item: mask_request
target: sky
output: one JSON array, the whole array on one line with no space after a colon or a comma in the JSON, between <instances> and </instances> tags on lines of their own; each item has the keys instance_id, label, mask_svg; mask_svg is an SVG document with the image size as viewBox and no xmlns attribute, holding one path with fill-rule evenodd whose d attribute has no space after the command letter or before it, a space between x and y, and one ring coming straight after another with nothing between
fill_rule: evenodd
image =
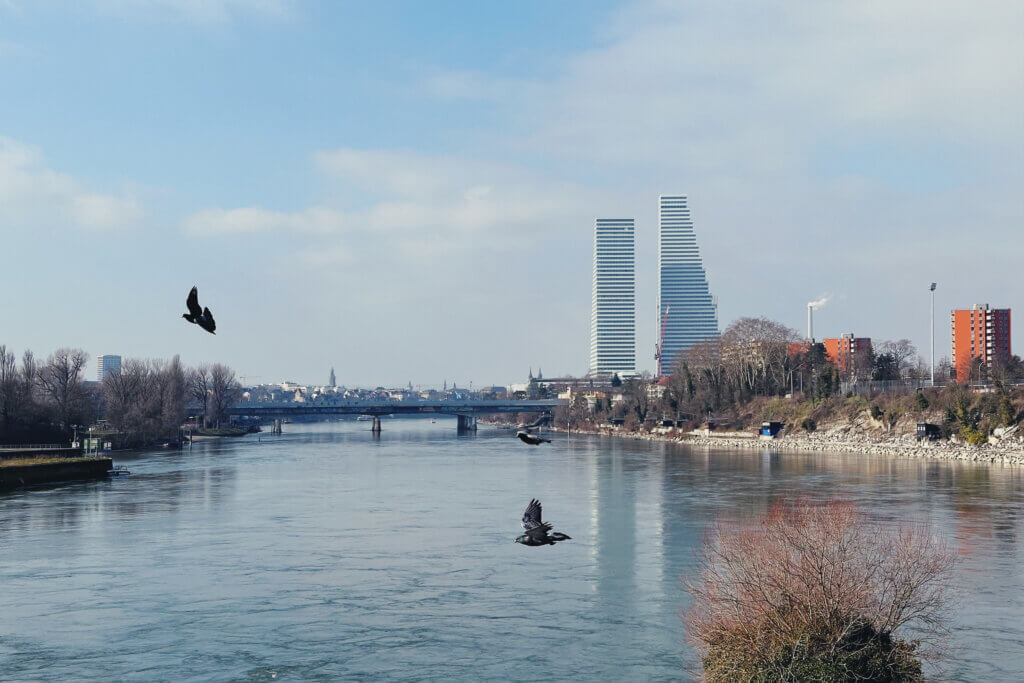
<instances>
[{"instance_id":1,"label":"sky","mask_svg":"<svg viewBox=\"0 0 1024 683\"><path fill-rule=\"evenodd\" d=\"M869 0L854 3L570 0L520 3L257 0L0 0L0 344L44 356L62 345L131 357L229 363L248 382L324 383L332 365L342 385L486 385L522 381L531 367L549 376L587 372L595 217L634 217L637 222L637 355L639 370L655 368L657 195L686 193L723 328L740 316L766 316L804 331L807 301L829 298L814 318L817 338L848 332L878 340L908 338L929 354L929 282L936 290L936 358L949 355L949 309L979 303L1024 307L1024 5L1013 1ZM193 283L218 320L216 337L179 318Z\"/></svg>"}]
</instances>

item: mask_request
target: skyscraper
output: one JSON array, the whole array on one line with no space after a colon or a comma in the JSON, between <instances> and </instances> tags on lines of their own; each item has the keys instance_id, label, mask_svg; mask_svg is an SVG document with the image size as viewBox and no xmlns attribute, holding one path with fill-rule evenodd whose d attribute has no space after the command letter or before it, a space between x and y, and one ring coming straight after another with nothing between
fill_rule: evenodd
<instances>
[{"instance_id":1,"label":"skyscraper","mask_svg":"<svg viewBox=\"0 0 1024 683\"><path fill-rule=\"evenodd\" d=\"M106 374L113 372L121 372L122 357L118 355L103 355L97 357L97 381L102 382Z\"/></svg>"},{"instance_id":2,"label":"skyscraper","mask_svg":"<svg viewBox=\"0 0 1024 683\"><path fill-rule=\"evenodd\" d=\"M595 234L590 359L590 374L607 376L615 373L628 375L635 373L635 219L596 219Z\"/></svg>"},{"instance_id":3,"label":"skyscraper","mask_svg":"<svg viewBox=\"0 0 1024 683\"><path fill-rule=\"evenodd\" d=\"M658 375L671 374L680 353L694 345L718 336L717 308L709 290L708 280L700 256L686 195L660 195L659 200L658 282L657 354L658 360Z\"/></svg>"},{"instance_id":4,"label":"skyscraper","mask_svg":"<svg viewBox=\"0 0 1024 683\"><path fill-rule=\"evenodd\" d=\"M336 387L336 378L335 371L333 367L331 367L329 375L329 387Z\"/></svg>"}]
</instances>

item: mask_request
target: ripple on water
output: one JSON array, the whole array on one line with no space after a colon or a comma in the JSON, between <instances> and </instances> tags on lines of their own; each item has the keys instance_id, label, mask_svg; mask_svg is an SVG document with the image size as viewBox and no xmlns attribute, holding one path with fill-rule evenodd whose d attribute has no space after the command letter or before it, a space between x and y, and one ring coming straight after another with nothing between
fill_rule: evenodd
<instances>
[{"instance_id":1,"label":"ripple on water","mask_svg":"<svg viewBox=\"0 0 1024 683\"><path fill-rule=\"evenodd\" d=\"M713 519L761 513L778 497L796 493L846 497L883 522L926 519L962 550L960 579L969 598L955 616L954 640L962 645L940 676L957 680L1024 679L1024 577L1020 563L1024 478L1016 470L850 456L724 452L560 435L545 449L523 449L507 431L483 429L474 437L458 439L448 424L393 420L378 441L356 423L293 425L282 439L210 441L188 451L139 453L129 456L132 478L4 494L0 503L0 669L11 678L269 680L345 679L486 680L692 680L700 674L678 617L688 602L679 577L692 570L704 530ZM544 501L545 515L574 540L551 548L526 548L513 543L523 506L534 495Z\"/></svg>"}]
</instances>

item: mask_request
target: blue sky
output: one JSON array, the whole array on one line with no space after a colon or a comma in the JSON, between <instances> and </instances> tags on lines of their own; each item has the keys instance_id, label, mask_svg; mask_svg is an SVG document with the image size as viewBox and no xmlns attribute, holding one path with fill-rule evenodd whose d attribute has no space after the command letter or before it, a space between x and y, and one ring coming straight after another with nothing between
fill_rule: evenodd
<instances>
[{"instance_id":1,"label":"blue sky","mask_svg":"<svg viewBox=\"0 0 1024 683\"><path fill-rule=\"evenodd\" d=\"M723 325L741 315L766 315L802 329L805 302L827 294L831 300L815 319L818 333L913 339L927 353L927 283L938 280L938 357L949 353L944 311L978 302L1015 307L1024 294L1019 278L1024 104L1024 11L1014 2L869 2L852 4L667 2L371 3L270 0L91 0L83 2L0 0L0 285L6 296L0 343L45 354L68 344L98 353L228 362L247 377L321 382L332 364L344 383L504 383L540 365L546 374L586 372L593 220L599 214L638 218L638 361L653 369L657 194L687 192ZM202 335L179 319L185 293L194 282L219 319L218 336Z\"/></svg>"}]
</instances>

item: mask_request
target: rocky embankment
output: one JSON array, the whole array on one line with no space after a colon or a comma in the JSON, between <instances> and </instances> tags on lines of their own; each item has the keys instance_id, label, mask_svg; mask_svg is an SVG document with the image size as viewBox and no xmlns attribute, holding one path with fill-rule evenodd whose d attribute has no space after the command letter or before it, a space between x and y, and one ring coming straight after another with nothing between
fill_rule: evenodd
<instances>
[{"instance_id":1,"label":"rocky embankment","mask_svg":"<svg viewBox=\"0 0 1024 683\"><path fill-rule=\"evenodd\" d=\"M945 440L939 441L920 441L911 435L893 437L853 434L843 432L786 435L776 439L766 440L737 433L715 435L697 434L672 430L661 432L629 432L619 429L576 430L575 431L610 436L679 443L692 446L707 446L719 448L766 449L777 451L883 455L892 457L925 458L1024 465L1024 441L1018 438L1007 439L997 444L973 445Z\"/></svg>"}]
</instances>

